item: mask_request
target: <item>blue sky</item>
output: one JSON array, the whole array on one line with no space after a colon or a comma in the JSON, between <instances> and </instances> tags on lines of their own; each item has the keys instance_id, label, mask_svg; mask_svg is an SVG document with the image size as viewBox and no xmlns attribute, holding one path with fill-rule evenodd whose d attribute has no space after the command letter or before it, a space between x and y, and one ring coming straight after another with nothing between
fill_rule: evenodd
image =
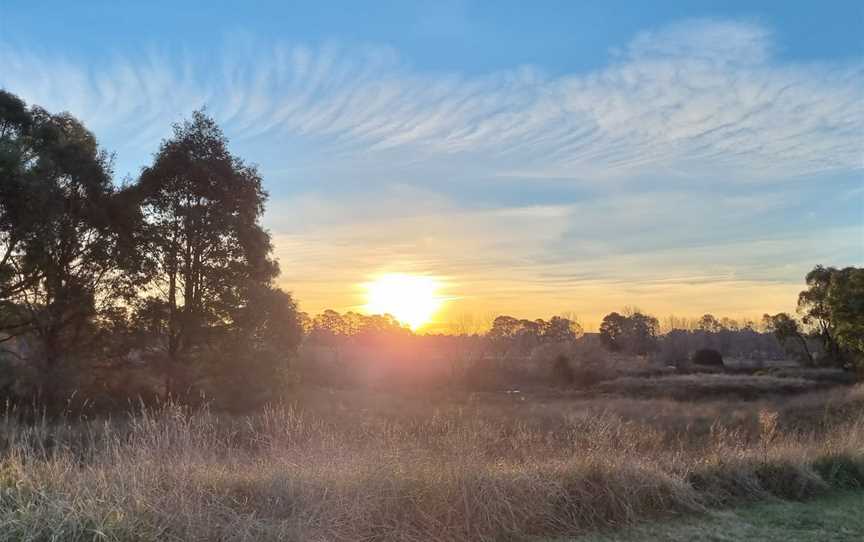
<instances>
[{"instance_id":1,"label":"blue sky","mask_svg":"<svg viewBox=\"0 0 864 542\"><path fill-rule=\"evenodd\" d=\"M313 2L40 2L1 0L0 5L0 86L51 110L67 110L84 120L107 149L116 153L117 178L134 177L177 121L203 105L223 126L236 153L259 165L272 197L267 217L283 267L282 281L309 311L353 308L363 302L357 285L382 272L417 272L441 277L451 298L440 321L464 313L506 312L530 317L574 310L590 325L606 312L633 303L655 313L749 315L792 308L803 274L815 264L864 264L864 7L854 2Z\"/></svg>"}]
</instances>

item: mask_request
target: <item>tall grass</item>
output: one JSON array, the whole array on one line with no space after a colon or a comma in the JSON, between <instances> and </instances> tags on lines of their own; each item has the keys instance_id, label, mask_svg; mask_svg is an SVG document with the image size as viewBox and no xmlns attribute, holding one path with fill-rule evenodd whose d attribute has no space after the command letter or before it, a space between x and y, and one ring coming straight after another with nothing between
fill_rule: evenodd
<instances>
[{"instance_id":1,"label":"tall grass","mask_svg":"<svg viewBox=\"0 0 864 542\"><path fill-rule=\"evenodd\" d=\"M121 419L21 424L10 413L2 420L3 458L0 468L0 540L494 540L575 534L598 528L624 525L648 517L695 512L754 499L802 499L836 488L864 487L864 415L860 408L830 424L785 431L781 409L757 404L746 423L722 416L722 406L706 431L688 431L692 418L683 426L626 416L620 404L595 403L589 408L562 408L560 403L515 401L507 406L481 400L427 402L424 398L386 400L320 392L310 401L274 407L249 417L224 417L204 410L191 412L171 403ZM642 401L639 410L651 409L653 402Z\"/></svg>"}]
</instances>

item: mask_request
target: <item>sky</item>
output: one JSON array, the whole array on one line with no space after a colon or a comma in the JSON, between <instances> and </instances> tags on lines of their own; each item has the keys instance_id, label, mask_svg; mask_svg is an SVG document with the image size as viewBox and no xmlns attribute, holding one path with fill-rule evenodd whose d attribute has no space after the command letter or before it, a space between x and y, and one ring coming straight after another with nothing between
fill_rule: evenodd
<instances>
[{"instance_id":1,"label":"sky","mask_svg":"<svg viewBox=\"0 0 864 542\"><path fill-rule=\"evenodd\" d=\"M864 5L859 2L696 2L463 1L271 2L128 1L43 2L0 0L0 86L52 111L68 111L83 120L115 158L116 181L133 180L177 122L203 106L223 126L233 152L259 167L270 195L264 225L271 231L282 272L278 280L308 312L363 309L363 284L384 273L416 273L439 280L445 301L431 328L442 329L450 322L501 313L533 318L571 312L590 330L607 312L634 305L656 315L756 317L766 312L792 310L805 273L815 265L864 265Z\"/></svg>"}]
</instances>

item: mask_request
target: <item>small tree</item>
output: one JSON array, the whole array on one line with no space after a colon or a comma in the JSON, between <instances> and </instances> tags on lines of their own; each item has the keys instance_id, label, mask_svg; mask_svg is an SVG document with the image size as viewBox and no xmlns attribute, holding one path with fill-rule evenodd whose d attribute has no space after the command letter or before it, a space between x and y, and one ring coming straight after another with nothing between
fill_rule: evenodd
<instances>
[{"instance_id":1,"label":"small tree","mask_svg":"<svg viewBox=\"0 0 864 542\"><path fill-rule=\"evenodd\" d=\"M705 314L699 319L698 326L699 330L711 333L714 333L720 331L722 327L721 322L715 317L711 314Z\"/></svg>"},{"instance_id":2,"label":"small tree","mask_svg":"<svg viewBox=\"0 0 864 542\"><path fill-rule=\"evenodd\" d=\"M602 343L611 351L615 352L620 351L623 347L624 330L627 318L616 312L612 312L604 317L599 330Z\"/></svg>"},{"instance_id":3,"label":"small tree","mask_svg":"<svg viewBox=\"0 0 864 542\"><path fill-rule=\"evenodd\" d=\"M834 279L838 272L835 268L818 265L804 277L808 288L799 294L798 303L798 310L803 315L802 322L812 329L812 335L821 342L825 353L836 363L840 362L841 355L840 346L836 337L836 321L833 317L828 297Z\"/></svg>"},{"instance_id":4,"label":"small tree","mask_svg":"<svg viewBox=\"0 0 864 542\"><path fill-rule=\"evenodd\" d=\"M804 354L809 365L813 365L814 361L801 327L798 321L790 316L786 313L779 313L772 316L767 314L763 315L763 323L766 331L773 333L778 342L783 345L790 340L797 341L801 346Z\"/></svg>"},{"instance_id":5,"label":"small tree","mask_svg":"<svg viewBox=\"0 0 864 542\"><path fill-rule=\"evenodd\" d=\"M624 333L627 349L631 353L639 355L645 355L656 350L657 346L657 336L659 325L658 321L655 317L636 312L628 317L625 322Z\"/></svg>"},{"instance_id":6,"label":"small tree","mask_svg":"<svg viewBox=\"0 0 864 542\"><path fill-rule=\"evenodd\" d=\"M51 114L37 107L26 109L21 101L7 93L0 93L0 301L6 306L0 322L2 339L24 334L37 339L40 349L38 360L41 392L48 406L56 399L60 377L57 372L67 367L75 355L91 350L100 314L110 319L117 298L130 293L131 262L135 259L129 236L137 215L127 192L117 192L112 183L109 155L99 149L95 137L75 118L67 114Z\"/></svg>"},{"instance_id":7,"label":"small tree","mask_svg":"<svg viewBox=\"0 0 864 542\"><path fill-rule=\"evenodd\" d=\"M657 346L657 335L659 327L659 321L655 318L632 309L629 316L624 316L616 312L611 313L604 317L600 327L600 339L611 352L624 351L634 354L643 355L656 350Z\"/></svg>"},{"instance_id":8,"label":"small tree","mask_svg":"<svg viewBox=\"0 0 864 542\"><path fill-rule=\"evenodd\" d=\"M582 333L582 327L577 321L558 316L553 316L544 327L542 340L556 343L571 343L577 339Z\"/></svg>"}]
</instances>

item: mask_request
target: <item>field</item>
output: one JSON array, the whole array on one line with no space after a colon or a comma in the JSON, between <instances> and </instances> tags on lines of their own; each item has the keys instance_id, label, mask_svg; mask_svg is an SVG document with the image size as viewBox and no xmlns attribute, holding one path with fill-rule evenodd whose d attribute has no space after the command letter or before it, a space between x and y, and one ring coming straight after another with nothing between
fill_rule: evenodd
<instances>
[{"instance_id":1,"label":"field","mask_svg":"<svg viewBox=\"0 0 864 542\"><path fill-rule=\"evenodd\" d=\"M564 540L653 521L679 517L724 522L735 508L756 501L804 501L864 487L864 387L857 385L788 396L772 394L755 401L711 398L698 401L554 390L514 393L345 391L307 386L297 389L289 402L249 416L232 416L167 404L119 417L21 423L13 410L2 419L3 461L0 470L0 540Z\"/></svg>"}]
</instances>

